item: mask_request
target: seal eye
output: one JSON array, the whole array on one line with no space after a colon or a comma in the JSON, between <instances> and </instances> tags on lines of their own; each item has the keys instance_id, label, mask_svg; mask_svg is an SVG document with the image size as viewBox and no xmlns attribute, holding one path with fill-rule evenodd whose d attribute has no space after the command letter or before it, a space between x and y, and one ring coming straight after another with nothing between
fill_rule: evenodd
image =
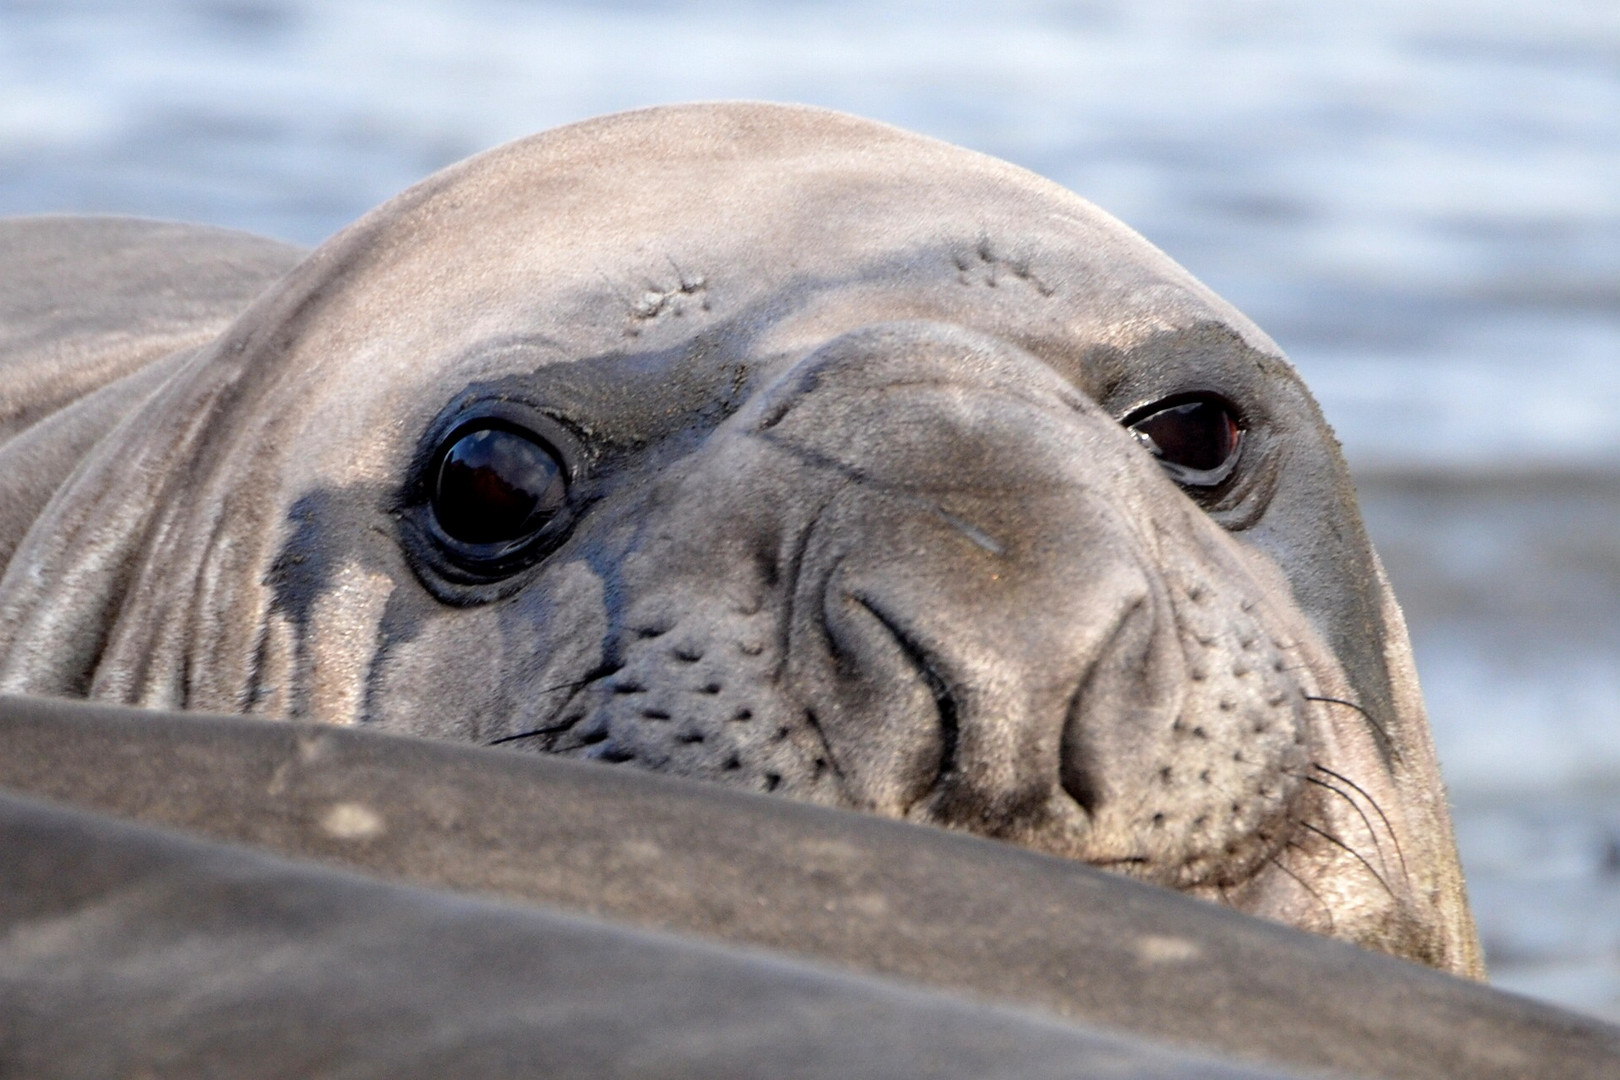
<instances>
[{"instance_id":1,"label":"seal eye","mask_svg":"<svg viewBox=\"0 0 1620 1080\"><path fill-rule=\"evenodd\" d=\"M1206 488L1220 485L1233 472L1241 450L1243 429L1231 406L1217 395L1205 394L1150 405L1124 422L1135 437L1159 462L1173 479L1184 486Z\"/></svg>"},{"instance_id":2,"label":"seal eye","mask_svg":"<svg viewBox=\"0 0 1620 1080\"><path fill-rule=\"evenodd\" d=\"M565 507L567 488L564 466L555 450L533 433L504 426L487 425L459 431L447 441L435 475L430 505L440 529L451 539L470 546L501 545L503 549L536 534Z\"/></svg>"}]
</instances>

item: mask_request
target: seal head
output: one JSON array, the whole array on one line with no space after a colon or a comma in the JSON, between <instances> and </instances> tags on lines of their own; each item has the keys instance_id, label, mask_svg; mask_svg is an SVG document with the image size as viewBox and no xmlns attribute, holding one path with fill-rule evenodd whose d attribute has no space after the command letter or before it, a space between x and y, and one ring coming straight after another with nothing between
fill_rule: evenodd
<instances>
[{"instance_id":1,"label":"seal head","mask_svg":"<svg viewBox=\"0 0 1620 1080\"><path fill-rule=\"evenodd\" d=\"M319 249L99 442L25 536L0 587L0 688L322 720L599 759L997 836L1466 974L1480 961L1401 617L1361 527L1343 462L1313 400L1272 341L1161 253L1084 200L1012 166L874 123L817 110L760 104L650 109L560 129L472 158L401 195Z\"/></svg>"}]
</instances>

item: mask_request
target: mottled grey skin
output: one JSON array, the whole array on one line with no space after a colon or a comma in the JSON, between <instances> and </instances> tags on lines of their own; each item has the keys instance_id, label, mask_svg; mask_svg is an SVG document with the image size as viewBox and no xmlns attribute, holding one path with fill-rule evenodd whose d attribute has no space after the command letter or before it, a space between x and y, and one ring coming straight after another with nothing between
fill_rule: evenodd
<instances>
[{"instance_id":1,"label":"mottled grey skin","mask_svg":"<svg viewBox=\"0 0 1620 1080\"><path fill-rule=\"evenodd\" d=\"M4 565L44 505L97 440L202 347L213 341L255 296L303 258L301 249L255 236L197 226L125 219L42 217L0 221L0 459L0 566Z\"/></svg>"},{"instance_id":2,"label":"mottled grey skin","mask_svg":"<svg viewBox=\"0 0 1620 1080\"><path fill-rule=\"evenodd\" d=\"M357 724L618 762L1005 838L1467 975L1481 966L1404 627L1359 521L1341 457L1310 396L1271 340L1158 251L1086 202L1014 167L876 124L818 110L734 104L649 110L560 129L471 159L406 192L317 250L210 343L129 375L150 393L92 443L47 506L27 502L5 527L23 535L0 584L0 690ZM471 585L446 573L423 522L423 473L436 438L469 410L496 402L551 418L573 471L568 527L545 558L505 579ZM1212 505L1190 499L1118 423L1132 409L1186 391L1215 391L1237 405L1247 426L1239 477ZM0 476L17 471L11 455L70 408L42 416L0 448Z\"/></svg>"},{"instance_id":3,"label":"mottled grey skin","mask_svg":"<svg viewBox=\"0 0 1620 1080\"><path fill-rule=\"evenodd\" d=\"M0 1074L22 1076L430 1076L797 1077L1172 1076L1203 1080L1222 1074L1209 1057L1307 1076L1393 1080L1612 1080L1620 1071L1620 1028L1422 967L1017 846L871 815L577 760L323 725L149 710L62 699L0 696L0 1048ZM914 1000L919 986L951 996L949 1017ZM1027 1022L1034 1013L1069 1027L1062 1046ZM1022 1032L1007 1032L1007 1006L1025 1012ZM1165 1062L1168 1047L1203 1059Z\"/></svg>"}]
</instances>

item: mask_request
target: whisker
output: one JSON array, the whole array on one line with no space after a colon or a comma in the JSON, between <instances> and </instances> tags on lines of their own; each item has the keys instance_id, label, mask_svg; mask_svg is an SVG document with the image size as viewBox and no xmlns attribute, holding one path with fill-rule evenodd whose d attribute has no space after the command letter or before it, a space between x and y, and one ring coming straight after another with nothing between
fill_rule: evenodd
<instances>
[{"instance_id":1,"label":"whisker","mask_svg":"<svg viewBox=\"0 0 1620 1080\"><path fill-rule=\"evenodd\" d=\"M1365 857L1338 838L1302 819L1298 823L1305 828L1322 837L1351 855L1359 861L1390 895L1392 899L1399 900L1385 879L1371 864Z\"/></svg>"},{"instance_id":2,"label":"whisker","mask_svg":"<svg viewBox=\"0 0 1620 1080\"><path fill-rule=\"evenodd\" d=\"M1276 856L1268 856L1267 861L1292 878L1307 894L1311 896L1322 909L1327 918L1328 923L1327 932L1331 935L1334 930L1334 920L1331 907L1326 903L1317 891L1310 886L1298 875L1281 862ZM1285 846L1303 851L1294 841L1287 841Z\"/></svg>"},{"instance_id":3,"label":"whisker","mask_svg":"<svg viewBox=\"0 0 1620 1080\"><path fill-rule=\"evenodd\" d=\"M575 717L560 724L545 726L514 734L503 736L483 744L485 746L496 746L522 739L565 731L575 726L580 718ZM594 682L601 678L600 674L594 673L581 679L540 689L535 694L547 694L564 690L577 690Z\"/></svg>"},{"instance_id":4,"label":"whisker","mask_svg":"<svg viewBox=\"0 0 1620 1080\"><path fill-rule=\"evenodd\" d=\"M1366 814L1355 800L1351 798L1349 794L1331 784L1314 777L1307 776L1302 778L1307 782L1329 790L1343 799L1354 809L1361 818L1368 831L1386 873L1388 869L1387 862L1381 847L1377 833Z\"/></svg>"},{"instance_id":5,"label":"whisker","mask_svg":"<svg viewBox=\"0 0 1620 1080\"><path fill-rule=\"evenodd\" d=\"M1401 849L1398 835L1387 817L1376 800L1358 784L1349 778L1314 761L1313 767L1347 785L1364 797L1382 820L1394 845L1406 880L1410 882L1410 875Z\"/></svg>"},{"instance_id":6,"label":"whisker","mask_svg":"<svg viewBox=\"0 0 1620 1080\"><path fill-rule=\"evenodd\" d=\"M504 736L490 741L482 745L492 747L522 739L566 731L577 725L579 718L574 718L559 724L537 728L515 734Z\"/></svg>"},{"instance_id":7,"label":"whisker","mask_svg":"<svg viewBox=\"0 0 1620 1080\"><path fill-rule=\"evenodd\" d=\"M1399 752L1388 732L1368 711L1356 703L1343 699L1323 696L1303 695L1305 700L1309 701L1340 705L1352 709L1360 714L1382 738L1388 752L1397 761L1401 760Z\"/></svg>"}]
</instances>

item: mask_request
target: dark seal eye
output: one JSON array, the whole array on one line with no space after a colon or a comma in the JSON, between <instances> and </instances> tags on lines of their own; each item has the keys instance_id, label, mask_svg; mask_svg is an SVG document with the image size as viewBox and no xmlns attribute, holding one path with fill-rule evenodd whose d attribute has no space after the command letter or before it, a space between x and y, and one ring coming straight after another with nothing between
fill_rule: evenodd
<instances>
[{"instance_id":1,"label":"dark seal eye","mask_svg":"<svg viewBox=\"0 0 1620 1080\"><path fill-rule=\"evenodd\" d=\"M1172 403L1158 402L1125 419L1126 425L1138 441L1156 458L1173 479L1184 486L1204 488L1218 486L1232 474L1240 453L1244 431L1231 406L1218 396L1208 394L1189 397Z\"/></svg>"},{"instance_id":2,"label":"dark seal eye","mask_svg":"<svg viewBox=\"0 0 1620 1080\"><path fill-rule=\"evenodd\" d=\"M508 547L535 535L565 507L567 490L565 469L556 450L532 433L503 426L490 425L460 430L447 440L433 479L431 507L440 529L450 538L467 545Z\"/></svg>"}]
</instances>

